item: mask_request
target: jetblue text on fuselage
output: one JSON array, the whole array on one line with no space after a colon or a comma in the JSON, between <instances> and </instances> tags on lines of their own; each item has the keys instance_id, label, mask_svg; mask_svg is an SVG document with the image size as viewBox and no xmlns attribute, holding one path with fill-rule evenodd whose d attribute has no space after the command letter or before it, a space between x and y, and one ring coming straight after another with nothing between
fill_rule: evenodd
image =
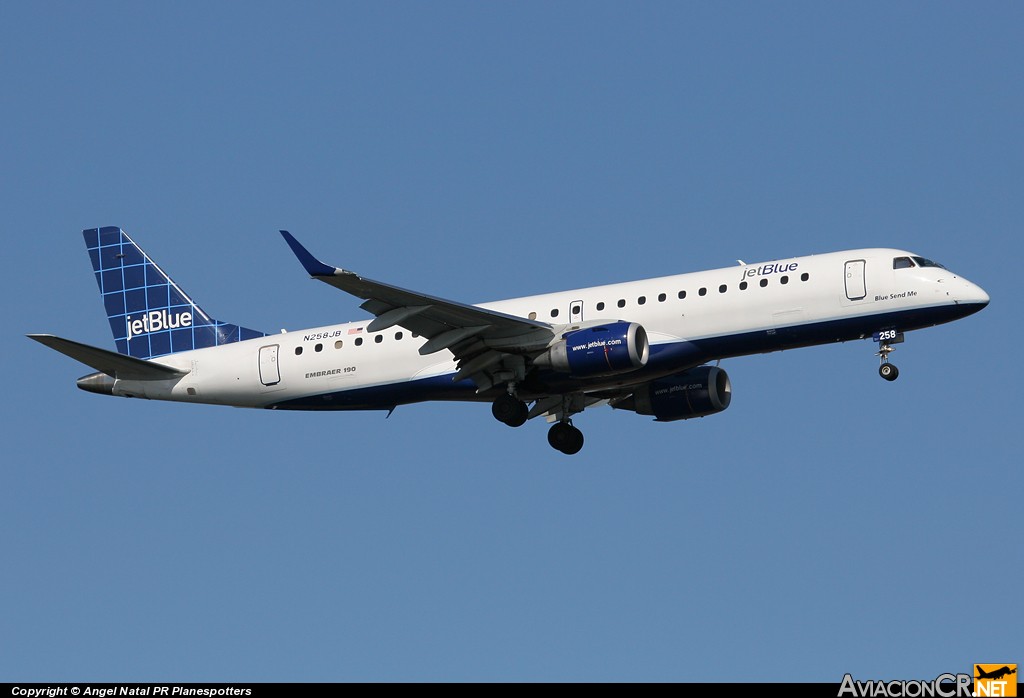
<instances>
[{"instance_id":1,"label":"jetblue text on fuselage","mask_svg":"<svg viewBox=\"0 0 1024 698\"><path fill-rule=\"evenodd\" d=\"M765 276L773 274L796 271L799 265L796 261L791 263L770 263L755 267L748 267L744 269L742 278L745 279L756 276Z\"/></svg>"},{"instance_id":2,"label":"jetblue text on fuselage","mask_svg":"<svg viewBox=\"0 0 1024 698\"><path fill-rule=\"evenodd\" d=\"M131 315L126 317L127 340L144 333L192 326L192 313L188 311L181 312L170 315L167 310L155 310L144 314L138 319L133 320Z\"/></svg>"}]
</instances>

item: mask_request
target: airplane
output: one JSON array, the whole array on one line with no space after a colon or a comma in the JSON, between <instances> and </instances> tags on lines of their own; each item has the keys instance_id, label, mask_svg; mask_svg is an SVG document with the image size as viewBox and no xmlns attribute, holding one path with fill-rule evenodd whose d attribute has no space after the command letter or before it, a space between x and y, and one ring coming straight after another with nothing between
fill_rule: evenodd
<instances>
[{"instance_id":1,"label":"airplane","mask_svg":"<svg viewBox=\"0 0 1024 698\"><path fill-rule=\"evenodd\" d=\"M490 402L494 418L514 428L541 416L551 423L547 438L552 448L569 455L580 452L585 438L572 419L588 408L604 405L669 422L707 416L730 407L732 382L719 362L732 357L869 338L878 344L879 375L892 382L900 373L888 357L907 332L957 320L986 308L990 298L982 288L926 258L897 249L856 249L724 268L471 305L383 283L322 262L287 231L279 231L309 276L359 298L370 319L272 334L216 320L206 313L119 227L85 229L83 233L117 348L115 352L43 333L27 336L96 370L76 381L82 390L113 396L282 410L392 410L399 406L428 401Z\"/></svg>"},{"instance_id":2,"label":"airplane","mask_svg":"<svg viewBox=\"0 0 1024 698\"><path fill-rule=\"evenodd\" d=\"M1008 675L1016 673L1016 668L1010 668L1010 666L1005 666L987 673L976 664L977 674L976 679L989 679L998 680Z\"/></svg>"}]
</instances>

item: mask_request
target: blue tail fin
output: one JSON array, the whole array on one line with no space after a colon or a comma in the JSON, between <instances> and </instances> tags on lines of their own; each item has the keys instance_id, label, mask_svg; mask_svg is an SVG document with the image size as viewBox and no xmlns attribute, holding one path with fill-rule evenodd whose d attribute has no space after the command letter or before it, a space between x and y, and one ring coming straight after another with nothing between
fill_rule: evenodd
<instances>
[{"instance_id":1,"label":"blue tail fin","mask_svg":"<svg viewBox=\"0 0 1024 698\"><path fill-rule=\"evenodd\" d=\"M265 333L214 320L189 298L136 244L129 236L117 227L84 229L83 234L119 353L142 359L148 359L178 352L214 346L265 336Z\"/></svg>"}]
</instances>

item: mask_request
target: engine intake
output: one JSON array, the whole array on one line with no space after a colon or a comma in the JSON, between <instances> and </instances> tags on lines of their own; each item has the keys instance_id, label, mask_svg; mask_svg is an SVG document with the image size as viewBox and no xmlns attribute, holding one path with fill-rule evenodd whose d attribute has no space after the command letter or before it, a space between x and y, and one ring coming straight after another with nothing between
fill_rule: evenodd
<instances>
[{"instance_id":1,"label":"engine intake","mask_svg":"<svg viewBox=\"0 0 1024 698\"><path fill-rule=\"evenodd\" d=\"M630 410L643 415L650 415L663 422L700 417L724 411L731 403L731 382L726 372L718 367L701 366L680 374L656 380L641 386L631 396L612 404L613 408Z\"/></svg>"},{"instance_id":2,"label":"engine intake","mask_svg":"<svg viewBox=\"0 0 1024 698\"><path fill-rule=\"evenodd\" d=\"M646 365L649 357L649 344L646 331L637 323L615 322L569 332L534 361L535 365L545 367L575 377L586 377L617 374L638 369Z\"/></svg>"}]
</instances>

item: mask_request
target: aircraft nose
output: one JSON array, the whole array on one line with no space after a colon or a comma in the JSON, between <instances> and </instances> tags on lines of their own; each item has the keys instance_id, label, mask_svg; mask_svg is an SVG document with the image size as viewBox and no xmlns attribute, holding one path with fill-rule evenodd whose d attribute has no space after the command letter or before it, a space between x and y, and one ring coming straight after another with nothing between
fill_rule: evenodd
<instances>
[{"instance_id":1,"label":"aircraft nose","mask_svg":"<svg viewBox=\"0 0 1024 698\"><path fill-rule=\"evenodd\" d=\"M990 296L981 287L971 283L972 288L971 301L986 306L990 303Z\"/></svg>"},{"instance_id":2,"label":"aircraft nose","mask_svg":"<svg viewBox=\"0 0 1024 698\"><path fill-rule=\"evenodd\" d=\"M957 302L960 304L977 306L980 309L988 305L990 301L990 296L979 286L971 282L965 280L965 287L961 293Z\"/></svg>"}]
</instances>

